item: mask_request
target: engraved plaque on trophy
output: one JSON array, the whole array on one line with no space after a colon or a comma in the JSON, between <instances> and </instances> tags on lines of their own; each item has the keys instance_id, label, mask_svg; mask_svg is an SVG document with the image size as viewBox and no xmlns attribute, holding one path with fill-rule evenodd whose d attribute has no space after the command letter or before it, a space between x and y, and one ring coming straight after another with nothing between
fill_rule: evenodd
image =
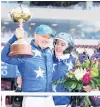
<instances>
[{"instance_id":1,"label":"engraved plaque on trophy","mask_svg":"<svg viewBox=\"0 0 100 107\"><path fill-rule=\"evenodd\" d=\"M17 29L17 36L15 36L19 39L18 40L14 42L11 46L9 56L12 57L32 57L33 54L32 51L31 45L25 41L24 36L22 32L23 31L24 33L23 26L23 22L25 22L29 20L31 16L31 14L28 8L24 8L21 6L19 7L18 7L14 9L10 12L11 19L15 22L18 22L19 26ZM21 33L20 30L18 32L18 28L19 29L22 29Z\"/></svg>"}]
</instances>

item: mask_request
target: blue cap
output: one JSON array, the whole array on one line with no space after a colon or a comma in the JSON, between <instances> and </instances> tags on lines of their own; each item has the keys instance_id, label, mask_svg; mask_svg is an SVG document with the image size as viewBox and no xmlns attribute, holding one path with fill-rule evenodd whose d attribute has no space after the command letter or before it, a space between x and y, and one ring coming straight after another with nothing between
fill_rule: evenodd
<instances>
[{"instance_id":1,"label":"blue cap","mask_svg":"<svg viewBox=\"0 0 100 107\"><path fill-rule=\"evenodd\" d=\"M62 33L57 34L55 38L56 39L62 40L69 43L69 45L74 46L74 40L70 34L64 32L60 32Z\"/></svg>"},{"instance_id":2,"label":"blue cap","mask_svg":"<svg viewBox=\"0 0 100 107\"><path fill-rule=\"evenodd\" d=\"M51 34L49 35L53 36L53 32L52 28L48 27L50 26L45 25L41 25L36 28L35 33L36 33L42 36L46 34Z\"/></svg>"}]
</instances>

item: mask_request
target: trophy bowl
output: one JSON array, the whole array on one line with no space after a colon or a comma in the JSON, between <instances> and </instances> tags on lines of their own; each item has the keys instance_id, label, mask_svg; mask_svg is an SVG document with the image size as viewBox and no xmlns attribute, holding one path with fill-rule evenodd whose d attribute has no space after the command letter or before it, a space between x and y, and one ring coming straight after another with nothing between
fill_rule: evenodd
<instances>
[{"instance_id":1,"label":"trophy bowl","mask_svg":"<svg viewBox=\"0 0 100 107\"><path fill-rule=\"evenodd\" d=\"M18 7L14 9L10 12L11 19L15 22L18 22L20 20L18 19L23 19L24 21L28 21L30 19L31 15L31 14L28 8Z\"/></svg>"},{"instance_id":2,"label":"trophy bowl","mask_svg":"<svg viewBox=\"0 0 100 107\"><path fill-rule=\"evenodd\" d=\"M10 48L10 51L9 56L12 57L32 57L33 55L31 45L25 41L24 36L23 38L24 34L23 36L22 34L19 30L19 34L18 32L16 37L19 39L13 43ZM18 22L19 26L19 28L23 29L23 21L26 22L24 21L28 21L31 16L31 14L29 10L30 9L19 7L14 9L13 9L10 14L11 18L14 22Z\"/></svg>"}]
</instances>

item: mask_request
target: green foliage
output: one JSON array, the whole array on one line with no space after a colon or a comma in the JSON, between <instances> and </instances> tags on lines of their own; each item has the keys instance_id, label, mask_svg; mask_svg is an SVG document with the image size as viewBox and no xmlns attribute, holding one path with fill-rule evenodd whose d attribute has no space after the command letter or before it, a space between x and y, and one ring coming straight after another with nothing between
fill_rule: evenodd
<instances>
[{"instance_id":1,"label":"green foliage","mask_svg":"<svg viewBox=\"0 0 100 107\"><path fill-rule=\"evenodd\" d=\"M64 87L67 88L73 89L76 88L77 84L77 81L71 80L69 80L64 83Z\"/></svg>"}]
</instances>

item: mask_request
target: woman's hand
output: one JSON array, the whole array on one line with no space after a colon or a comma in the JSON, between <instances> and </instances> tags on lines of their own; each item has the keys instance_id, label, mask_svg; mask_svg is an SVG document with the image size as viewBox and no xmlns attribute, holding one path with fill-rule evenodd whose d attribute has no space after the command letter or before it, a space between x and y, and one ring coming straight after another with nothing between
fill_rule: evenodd
<instances>
[{"instance_id":1,"label":"woman's hand","mask_svg":"<svg viewBox=\"0 0 100 107\"><path fill-rule=\"evenodd\" d=\"M99 87L95 88L97 89L93 89L93 91L99 91Z\"/></svg>"},{"instance_id":2,"label":"woman's hand","mask_svg":"<svg viewBox=\"0 0 100 107\"><path fill-rule=\"evenodd\" d=\"M92 87L88 85L84 86L83 85L83 90L87 92L94 91L99 91L99 87L98 87L94 89L90 88Z\"/></svg>"},{"instance_id":3,"label":"woman's hand","mask_svg":"<svg viewBox=\"0 0 100 107\"><path fill-rule=\"evenodd\" d=\"M90 92L92 89L90 85L85 85L87 86L83 86L83 90L87 92Z\"/></svg>"}]
</instances>

